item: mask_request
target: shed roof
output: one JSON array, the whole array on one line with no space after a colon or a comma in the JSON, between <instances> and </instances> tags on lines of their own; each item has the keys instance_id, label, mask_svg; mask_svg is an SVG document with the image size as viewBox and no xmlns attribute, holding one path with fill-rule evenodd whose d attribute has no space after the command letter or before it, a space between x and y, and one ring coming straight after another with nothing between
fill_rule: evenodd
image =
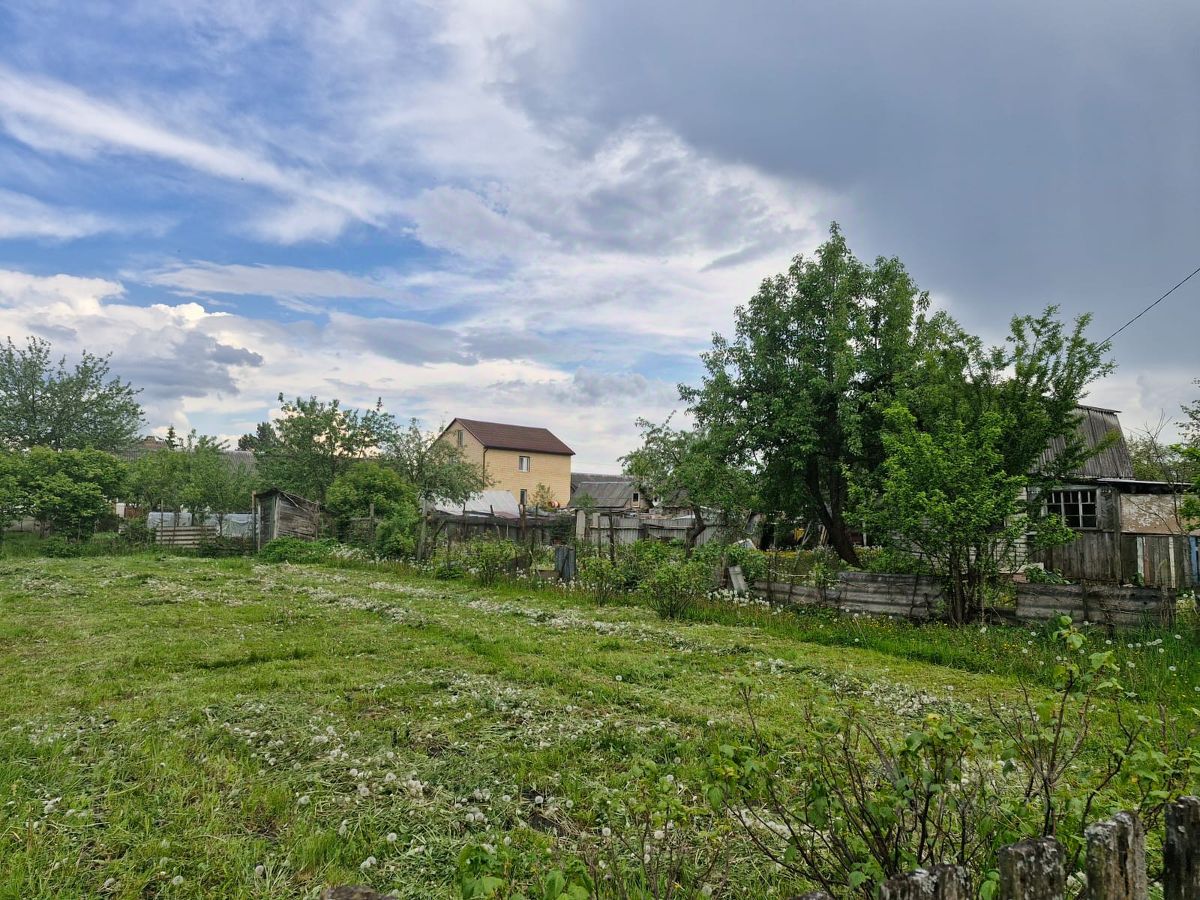
<instances>
[{"instance_id":1,"label":"shed roof","mask_svg":"<svg viewBox=\"0 0 1200 900\"><path fill-rule=\"evenodd\" d=\"M606 480L602 481L582 481L577 483L573 496L577 498L585 494L592 498L596 507L622 507L632 500L637 490L636 486L632 480Z\"/></svg>"},{"instance_id":2,"label":"shed roof","mask_svg":"<svg viewBox=\"0 0 1200 900\"><path fill-rule=\"evenodd\" d=\"M471 496L464 504L454 504L447 501L436 501L435 510L450 515L492 515L498 517L520 519L520 509L516 499L510 491L502 490L488 489Z\"/></svg>"},{"instance_id":3,"label":"shed roof","mask_svg":"<svg viewBox=\"0 0 1200 900\"><path fill-rule=\"evenodd\" d=\"M1088 479L1134 479L1133 463L1115 410L1083 405L1076 408L1081 417L1076 431L1088 448L1098 448L1110 434L1115 432L1116 436L1112 443L1085 461L1081 468L1071 473L1073 477ZM1052 440L1039 458L1037 467L1044 470L1065 448L1065 440L1060 437Z\"/></svg>"},{"instance_id":4,"label":"shed roof","mask_svg":"<svg viewBox=\"0 0 1200 900\"><path fill-rule=\"evenodd\" d=\"M517 425L456 418L449 427L457 423L475 437L486 448L518 450L560 455L574 455L574 451L546 428Z\"/></svg>"}]
</instances>

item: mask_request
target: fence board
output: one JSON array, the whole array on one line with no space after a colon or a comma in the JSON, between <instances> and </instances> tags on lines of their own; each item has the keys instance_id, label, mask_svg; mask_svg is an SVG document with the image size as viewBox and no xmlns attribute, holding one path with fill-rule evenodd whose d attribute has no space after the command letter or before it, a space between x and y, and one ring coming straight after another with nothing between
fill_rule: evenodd
<instances>
[{"instance_id":1,"label":"fence board","mask_svg":"<svg viewBox=\"0 0 1200 900\"><path fill-rule=\"evenodd\" d=\"M1167 805L1165 817L1166 829L1164 848L1164 900L1200 900L1200 797L1188 796L1179 799Z\"/></svg>"},{"instance_id":2,"label":"fence board","mask_svg":"<svg viewBox=\"0 0 1200 900\"><path fill-rule=\"evenodd\" d=\"M1106 821L1089 825L1085 831L1087 850L1086 864L1087 878L1087 897L1091 900L1145 900L1148 894L1148 884L1145 854L1145 836L1140 822L1134 814L1123 812Z\"/></svg>"},{"instance_id":3,"label":"fence board","mask_svg":"<svg viewBox=\"0 0 1200 900\"><path fill-rule=\"evenodd\" d=\"M1063 900L1065 893L1065 878L1064 855L1061 845L1054 838L1039 838L1026 840L1002 849L999 854L1000 885L999 890L999 900Z\"/></svg>"},{"instance_id":4,"label":"fence board","mask_svg":"<svg viewBox=\"0 0 1200 900\"><path fill-rule=\"evenodd\" d=\"M156 543L167 546L196 549L203 543L216 537L218 533L216 526L165 526L154 529Z\"/></svg>"}]
</instances>

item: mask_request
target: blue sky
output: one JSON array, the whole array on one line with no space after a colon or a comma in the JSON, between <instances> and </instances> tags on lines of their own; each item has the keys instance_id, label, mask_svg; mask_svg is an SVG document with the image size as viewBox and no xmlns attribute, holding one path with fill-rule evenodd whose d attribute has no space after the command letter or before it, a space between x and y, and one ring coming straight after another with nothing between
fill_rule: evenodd
<instances>
[{"instance_id":1,"label":"blue sky","mask_svg":"<svg viewBox=\"0 0 1200 900\"><path fill-rule=\"evenodd\" d=\"M1200 263L1200 106L1200 12L1193 4L1003 4L508 2L38 2L0 6L0 318L13 338L39 333L64 352L112 352L115 370L142 386L150 424L235 436L268 415L279 392L374 402L433 426L457 415L548 425L579 452L576 468L611 470L633 441L636 416L662 417L676 407L675 384L696 377L696 355L761 280L819 241L835 217L860 255L898 254L938 303L985 337L999 337L1009 316L1059 302L1068 315L1093 310L1101 337ZM1127 427L1154 421L1194 395L1200 287L1181 292L1117 340L1118 373L1093 390L1092 401L1124 409Z\"/></svg>"}]
</instances>

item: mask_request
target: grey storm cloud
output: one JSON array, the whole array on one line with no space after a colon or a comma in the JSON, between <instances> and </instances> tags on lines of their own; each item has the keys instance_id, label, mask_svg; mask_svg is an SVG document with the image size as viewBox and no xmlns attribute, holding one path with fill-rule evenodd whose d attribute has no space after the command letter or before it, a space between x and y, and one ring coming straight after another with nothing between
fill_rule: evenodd
<instances>
[{"instance_id":1,"label":"grey storm cloud","mask_svg":"<svg viewBox=\"0 0 1200 900\"><path fill-rule=\"evenodd\" d=\"M239 348L215 342L208 354L208 359L218 364L257 367L261 367L265 360L261 354L244 348Z\"/></svg>"},{"instance_id":2,"label":"grey storm cloud","mask_svg":"<svg viewBox=\"0 0 1200 900\"><path fill-rule=\"evenodd\" d=\"M135 355L127 351L112 360L113 373L141 388L146 400L167 402L186 397L202 397L214 393L237 394L239 390L229 370L235 366L261 367L265 361L261 354L222 343L202 332L190 331L175 340L167 340L159 346L147 341L148 352Z\"/></svg>"},{"instance_id":3,"label":"grey storm cloud","mask_svg":"<svg viewBox=\"0 0 1200 900\"><path fill-rule=\"evenodd\" d=\"M1105 336L1200 262L1200 129L1200 4L1175 0L1151 5L1066 2L963 3L950 0L902 3L762 2L731 5L710 0L580 4L566 52L521 55L509 93L548 123L571 113L591 120L597 134L644 116L660 121L705 153L828 189L837 199L828 212L839 219L860 256L899 255L923 286L949 299L952 311L976 331L1003 330L1008 316L1059 302L1068 315L1094 310L1097 336ZM1127 370L1169 356L1191 359L1200 322L1200 286L1151 314L1116 344L1117 358Z\"/></svg>"}]
</instances>

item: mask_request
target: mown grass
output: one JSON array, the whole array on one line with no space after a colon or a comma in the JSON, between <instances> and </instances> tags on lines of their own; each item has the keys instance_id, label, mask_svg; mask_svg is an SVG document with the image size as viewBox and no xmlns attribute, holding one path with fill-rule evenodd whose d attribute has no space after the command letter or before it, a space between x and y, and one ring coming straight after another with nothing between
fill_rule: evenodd
<instances>
[{"instance_id":1,"label":"mown grass","mask_svg":"<svg viewBox=\"0 0 1200 900\"><path fill-rule=\"evenodd\" d=\"M663 622L639 606L594 607L579 595L509 583L487 590L414 576L395 569L272 566L245 559L211 560L147 554L121 558L0 562L0 896L312 897L329 883L369 883L403 897L454 897L457 853L470 843L509 840L529 867L569 851L558 824L592 826L610 821L613 798L629 790L636 759L653 759L698 793L707 746L745 734L747 724L734 681L748 676L756 685L760 724L775 733L800 733L804 702L819 689L862 700L885 721L1015 695L1017 674L1038 679L1055 652L1045 635L1013 628L960 631L707 605L686 622ZM1120 647L1125 661L1181 709L1191 702L1197 664L1193 642L1167 634L1159 646ZM742 846L731 849L729 896L787 897L798 889Z\"/></svg>"}]
</instances>

